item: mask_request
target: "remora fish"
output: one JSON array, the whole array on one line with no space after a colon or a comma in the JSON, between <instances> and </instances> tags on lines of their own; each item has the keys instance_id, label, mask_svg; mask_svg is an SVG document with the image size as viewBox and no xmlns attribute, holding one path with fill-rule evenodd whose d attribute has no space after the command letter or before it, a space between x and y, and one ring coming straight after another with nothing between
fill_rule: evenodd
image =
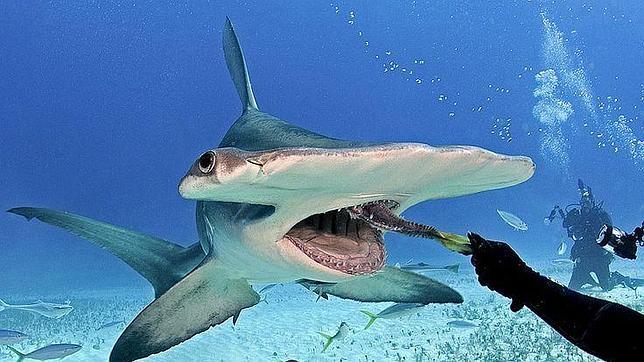
<instances>
[{"instance_id":1,"label":"remora fish","mask_svg":"<svg viewBox=\"0 0 644 362\"><path fill-rule=\"evenodd\" d=\"M503 220L505 222L517 230L521 230L524 231L528 230L528 225L518 217L515 215L511 213L497 209L496 211Z\"/></svg>"},{"instance_id":2,"label":"remora fish","mask_svg":"<svg viewBox=\"0 0 644 362\"><path fill-rule=\"evenodd\" d=\"M446 265L442 266L426 264L427 263L420 262L420 263L401 265L398 267L401 269L417 273L422 273L430 271L438 271L442 270L449 271L454 273L458 273L459 268L459 264Z\"/></svg>"},{"instance_id":3,"label":"remora fish","mask_svg":"<svg viewBox=\"0 0 644 362\"><path fill-rule=\"evenodd\" d=\"M448 326L452 328L457 328L464 329L475 328L479 327L479 325L470 321L458 319L459 320L452 320L447 323Z\"/></svg>"},{"instance_id":4,"label":"remora fish","mask_svg":"<svg viewBox=\"0 0 644 362\"><path fill-rule=\"evenodd\" d=\"M558 255L562 255L566 252L567 246L567 244L563 241L561 241L561 243L558 248L557 253Z\"/></svg>"},{"instance_id":5,"label":"remora fish","mask_svg":"<svg viewBox=\"0 0 644 362\"><path fill-rule=\"evenodd\" d=\"M333 336L321 332L317 332L326 339L325 343L321 352L321 353L325 352L328 347L330 346L333 341L339 341L343 339L347 336L349 335L350 330L348 326L345 322L342 322L339 327L337 331Z\"/></svg>"},{"instance_id":6,"label":"remora fish","mask_svg":"<svg viewBox=\"0 0 644 362\"><path fill-rule=\"evenodd\" d=\"M26 311L34 313L50 318L57 319L62 317L70 313L74 308L69 304L60 304L54 303L44 302L40 300L34 303L21 305L10 305L1 300L0 301L0 311L7 310L19 310Z\"/></svg>"},{"instance_id":7,"label":"remora fish","mask_svg":"<svg viewBox=\"0 0 644 362\"><path fill-rule=\"evenodd\" d=\"M19 356L17 362L19 362L25 359L31 359L43 361L48 360L56 359L60 359L73 354L79 351L83 347L75 344L53 344L41 348L29 353L25 354L16 350L12 347L6 346Z\"/></svg>"},{"instance_id":8,"label":"remora fish","mask_svg":"<svg viewBox=\"0 0 644 362\"><path fill-rule=\"evenodd\" d=\"M450 235L398 218L404 210L422 201L460 196L512 186L529 179L534 173L534 163L527 157L501 155L472 146L434 147L417 143L367 143L334 139L295 126L259 110L240 45L231 23L226 20L223 39L226 62L242 105L242 114L225 135L218 148L205 152L196 160L180 183L179 192L184 198L196 200L196 220L199 242L186 248L171 242L66 212L28 207L14 208L10 212L59 226L88 239L119 257L145 277L153 285L157 298L137 316L116 342L110 357L111 361L132 361L163 351L231 318L235 324L241 311L258 303L260 299L249 283L314 282L317 294L368 302L461 303L463 299L455 290L430 278L385 265L384 231L393 230L407 234L433 237L453 249L470 245L456 242ZM377 212L371 221L365 212Z\"/></svg>"},{"instance_id":9,"label":"remora fish","mask_svg":"<svg viewBox=\"0 0 644 362\"><path fill-rule=\"evenodd\" d=\"M28 338L26 334L16 331L0 329L0 345L6 345L18 343Z\"/></svg>"},{"instance_id":10,"label":"remora fish","mask_svg":"<svg viewBox=\"0 0 644 362\"><path fill-rule=\"evenodd\" d=\"M374 314L368 311L364 310L359 311L366 315L370 318L364 329L365 330L371 326L377 319L394 319L413 314L426 305L419 303L398 303L386 308L377 314Z\"/></svg>"}]
</instances>

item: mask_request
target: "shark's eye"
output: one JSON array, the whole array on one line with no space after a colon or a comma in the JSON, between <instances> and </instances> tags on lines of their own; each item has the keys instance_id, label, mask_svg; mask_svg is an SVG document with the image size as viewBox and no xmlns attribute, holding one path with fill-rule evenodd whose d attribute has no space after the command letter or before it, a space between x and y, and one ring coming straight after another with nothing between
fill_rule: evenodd
<instances>
[{"instance_id":1,"label":"shark's eye","mask_svg":"<svg viewBox=\"0 0 644 362\"><path fill-rule=\"evenodd\" d=\"M204 174L207 174L211 172L214 167L215 163L215 153L212 151L208 151L201 156L200 155L199 162L199 167L200 171Z\"/></svg>"}]
</instances>

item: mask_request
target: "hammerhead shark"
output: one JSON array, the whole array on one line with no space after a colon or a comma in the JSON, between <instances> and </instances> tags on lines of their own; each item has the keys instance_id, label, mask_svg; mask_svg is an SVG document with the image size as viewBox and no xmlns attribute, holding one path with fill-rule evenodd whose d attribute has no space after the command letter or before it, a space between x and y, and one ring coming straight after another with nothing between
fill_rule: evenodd
<instances>
[{"instance_id":1,"label":"hammerhead shark","mask_svg":"<svg viewBox=\"0 0 644 362\"><path fill-rule=\"evenodd\" d=\"M460 303L464 300L457 291L428 277L385 265L386 253L382 233L389 231L434 238L453 250L466 253L467 246L449 241L449 237L433 228L403 220L399 213L422 201L464 195L511 186L529 179L534 174L534 163L527 157L501 155L475 147L463 146L435 147L417 143L396 143L376 144L334 139L295 126L259 110L241 48L231 22L227 18L223 33L223 47L227 66L242 103L242 113L217 147L200 155L179 184L180 196L196 201L196 221L198 242L188 247L73 214L49 209L23 207L8 210L30 219L34 218L65 229L89 240L119 257L146 278L154 287L156 298L128 326L117 341L111 353L110 361L132 361L166 350L230 318L236 323L241 311L258 303L261 299L249 283L277 283L298 282L319 294L370 302L421 303Z\"/></svg>"}]
</instances>

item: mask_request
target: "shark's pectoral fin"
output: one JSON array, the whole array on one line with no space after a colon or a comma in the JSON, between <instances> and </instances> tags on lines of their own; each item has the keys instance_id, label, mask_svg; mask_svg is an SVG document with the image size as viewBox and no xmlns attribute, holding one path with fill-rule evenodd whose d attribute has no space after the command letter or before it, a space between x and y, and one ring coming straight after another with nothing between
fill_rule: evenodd
<instances>
[{"instance_id":1,"label":"shark's pectoral fin","mask_svg":"<svg viewBox=\"0 0 644 362\"><path fill-rule=\"evenodd\" d=\"M164 351L194 336L239 314L240 310L253 306L259 302L259 296L244 279L224 279L217 274L217 270L213 266L217 261L207 260L164 294L145 308L126 329L116 342L110 357L110 361L131 361Z\"/></svg>"},{"instance_id":2,"label":"shark's pectoral fin","mask_svg":"<svg viewBox=\"0 0 644 362\"><path fill-rule=\"evenodd\" d=\"M22 216L29 220L35 218L45 223L65 229L73 234L87 239L120 258L149 281L154 288L157 297L162 294L198 265L205 256L199 242L187 248L168 241L74 214L45 208L19 207L7 211Z\"/></svg>"},{"instance_id":3,"label":"shark's pectoral fin","mask_svg":"<svg viewBox=\"0 0 644 362\"><path fill-rule=\"evenodd\" d=\"M333 283L319 283L316 288L316 292L333 295L341 298L367 302L426 303L463 303L463 298L458 292L446 285L425 276L392 267L386 267L375 274L354 278L345 282Z\"/></svg>"}]
</instances>

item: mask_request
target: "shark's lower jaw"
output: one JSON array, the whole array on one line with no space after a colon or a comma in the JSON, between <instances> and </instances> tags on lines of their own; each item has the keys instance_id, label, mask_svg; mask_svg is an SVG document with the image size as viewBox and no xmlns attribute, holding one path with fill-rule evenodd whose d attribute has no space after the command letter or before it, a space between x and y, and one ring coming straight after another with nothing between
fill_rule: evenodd
<instances>
[{"instance_id":1,"label":"shark's lower jaw","mask_svg":"<svg viewBox=\"0 0 644 362\"><path fill-rule=\"evenodd\" d=\"M287 239L312 260L321 265L340 272L352 275L370 274L383 268L385 264L386 254L382 232L376 228L363 221L352 218L346 208L327 212L323 214L315 214L299 222L284 236Z\"/></svg>"}]
</instances>

